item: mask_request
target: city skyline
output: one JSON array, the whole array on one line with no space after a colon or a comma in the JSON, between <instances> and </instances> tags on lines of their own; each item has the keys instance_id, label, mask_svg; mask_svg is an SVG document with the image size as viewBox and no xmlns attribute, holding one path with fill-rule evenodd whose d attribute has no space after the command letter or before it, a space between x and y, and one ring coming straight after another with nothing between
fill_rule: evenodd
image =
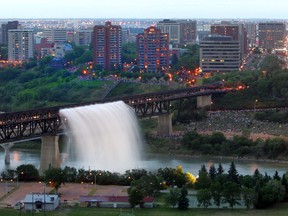
<instances>
[{"instance_id":1,"label":"city skyline","mask_svg":"<svg viewBox=\"0 0 288 216\"><path fill-rule=\"evenodd\" d=\"M286 10L288 4L287 0L278 0L274 1L262 0L220 0L216 1L212 0L193 1L189 0L180 0L176 1L168 0L164 1L156 0L147 0L144 2L136 2L133 0L112 0L108 1L90 0L83 0L79 2L65 0L61 1L52 0L45 2L41 2L34 0L15 0L1 2L0 19L11 19L15 18L22 19L67 18L152 18L174 18L178 19L182 18L189 19L205 18L220 19L250 19L254 18L259 19L288 19L288 14Z\"/></svg>"}]
</instances>

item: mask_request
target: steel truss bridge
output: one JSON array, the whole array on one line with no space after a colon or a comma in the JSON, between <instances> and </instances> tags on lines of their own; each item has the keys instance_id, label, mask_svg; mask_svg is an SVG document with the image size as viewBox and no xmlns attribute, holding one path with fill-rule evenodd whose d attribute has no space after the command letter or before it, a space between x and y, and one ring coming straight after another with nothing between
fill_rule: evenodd
<instances>
[{"instance_id":1,"label":"steel truss bridge","mask_svg":"<svg viewBox=\"0 0 288 216\"><path fill-rule=\"evenodd\" d=\"M144 117L160 115L170 113L170 105L172 101L185 99L200 96L225 93L232 90L224 89L214 85L207 85L205 86L201 86L182 89L168 91L155 93L142 94L125 97L104 99L103 100L86 103L81 103L63 106L54 107L31 110L16 112L4 113L0 114L0 144L2 143L15 142L23 140L38 138L44 135L54 135L63 133L63 121L59 113L60 109L66 108L70 108L89 105L100 103L104 103L122 100L123 101L134 109L137 116L140 117Z\"/></svg>"}]
</instances>

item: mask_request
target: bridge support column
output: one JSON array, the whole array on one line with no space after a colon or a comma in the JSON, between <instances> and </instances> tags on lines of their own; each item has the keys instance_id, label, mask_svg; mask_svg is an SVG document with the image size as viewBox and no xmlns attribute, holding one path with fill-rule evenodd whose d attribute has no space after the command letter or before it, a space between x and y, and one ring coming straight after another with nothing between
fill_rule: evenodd
<instances>
[{"instance_id":1,"label":"bridge support column","mask_svg":"<svg viewBox=\"0 0 288 216\"><path fill-rule=\"evenodd\" d=\"M5 165L9 165L10 163L10 148L15 144L13 143L7 143L0 145L4 148L5 152Z\"/></svg>"},{"instance_id":2,"label":"bridge support column","mask_svg":"<svg viewBox=\"0 0 288 216\"><path fill-rule=\"evenodd\" d=\"M162 115L159 115L158 118L158 130L157 132L159 136L171 136L172 134L172 115L174 114L166 114Z\"/></svg>"},{"instance_id":3,"label":"bridge support column","mask_svg":"<svg viewBox=\"0 0 288 216\"><path fill-rule=\"evenodd\" d=\"M197 96L197 108L203 108L207 106L211 106L212 99L210 98L212 98L211 94L209 95Z\"/></svg>"},{"instance_id":4,"label":"bridge support column","mask_svg":"<svg viewBox=\"0 0 288 216\"><path fill-rule=\"evenodd\" d=\"M60 162L59 147L58 142L59 136L55 135L46 135L42 137L41 150L41 155L39 172L42 173L50 167L59 168L60 166Z\"/></svg>"}]
</instances>

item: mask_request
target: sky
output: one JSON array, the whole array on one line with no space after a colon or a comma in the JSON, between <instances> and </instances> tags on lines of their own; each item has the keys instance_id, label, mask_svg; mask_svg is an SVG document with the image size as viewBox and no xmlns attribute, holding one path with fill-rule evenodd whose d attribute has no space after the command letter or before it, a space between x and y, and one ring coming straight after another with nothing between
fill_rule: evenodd
<instances>
[{"instance_id":1,"label":"sky","mask_svg":"<svg viewBox=\"0 0 288 216\"><path fill-rule=\"evenodd\" d=\"M234 18L232 19L251 18L280 19L288 19L288 0L49 0L45 1L39 0L3 0L0 5L0 19L21 18L177 18L221 18Z\"/></svg>"}]
</instances>

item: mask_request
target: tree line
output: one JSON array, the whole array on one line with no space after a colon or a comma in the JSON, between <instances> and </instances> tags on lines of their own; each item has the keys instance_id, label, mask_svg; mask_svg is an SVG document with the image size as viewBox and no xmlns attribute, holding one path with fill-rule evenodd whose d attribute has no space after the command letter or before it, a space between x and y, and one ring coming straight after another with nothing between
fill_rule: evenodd
<instances>
[{"instance_id":1,"label":"tree line","mask_svg":"<svg viewBox=\"0 0 288 216\"><path fill-rule=\"evenodd\" d=\"M226 155L240 157L253 157L257 159L262 158L277 159L285 157L288 155L288 143L285 139L278 137L273 138L269 138L265 140L259 138L255 140L249 138L249 134L245 135L236 135L231 139L227 139L222 132L213 132L211 135L207 134L203 135L194 130L184 133L181 140L182 146L186 149L190 151L195 153L217 155Z\"/></svg>"},{"instance_id":2,"label":"tree line","mask_svg":"<svg viewBox=\"0 0 288 216\"><path fill-rule=\"evenodd\" d=\"M188 192L192 189L197 191L197 196L198 207L207 208L213 204L218 208L227 205L232 209L238 205L244 206L248 209L253 207L258 208L266 208L277 202L283 201L287 196L288 188L287 177L286 173L279 177L277 170L272 177L267 175L267 172L263 175L256 169L253 175L240 175L237 170L234 162L231 162L229 169L226 174L220 162L217 167L213 164L207 169L204 164L201 166L197 178L189 172L184 172L180 165L175 168L161 168L155 171L148 171L144 169L140 169L128 170L123 174L100 170L91 170L77 169L73 167L55 168L50 168L43 173L40 177L38 170L33 165L29 164L20 165L14 170L3 171L1 174L1 180L12 181L44 181L46 185L54 188L56 193L62 185L68 182L93 184L97 181L96 183L102 185L122 185L129 186L128 190L129 200L132 207L138 205L142 206L144 197L149 196L155 196L153 197L163 196L162 190L167 190L168 193L164 193L165 203L174 208L176 207L180 210L186 210L189 206L189 196Z\"/></svg>"}]
</instances>

